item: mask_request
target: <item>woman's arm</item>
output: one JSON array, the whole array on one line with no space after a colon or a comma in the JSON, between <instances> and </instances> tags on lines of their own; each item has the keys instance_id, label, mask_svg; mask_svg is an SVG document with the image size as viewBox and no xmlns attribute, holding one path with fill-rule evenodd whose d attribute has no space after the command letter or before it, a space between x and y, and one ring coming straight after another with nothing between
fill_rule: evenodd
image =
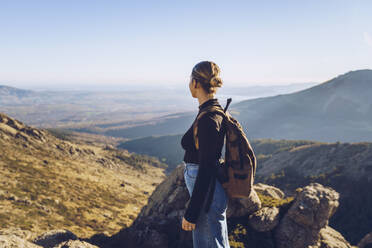
<instances>
[{"instance_id":1,"label":"woman's arm","mask_svg":"<svg viewBox=\"0 0 372 248\"><path fill-rule=\"evenodd\" d=\"M184 217L188 222L195 223L201 211L202 211L201 206L206 199L208 189L213 178L213 170L215 170L216 163L217 141L218 143L219 131L220 125L213 116L213 113L207 113L198 121L198 132L199 150L198 154L199 158L199 167L198 172L192 194L188 207L186 210Z\"/></svg>"}]
</instances>

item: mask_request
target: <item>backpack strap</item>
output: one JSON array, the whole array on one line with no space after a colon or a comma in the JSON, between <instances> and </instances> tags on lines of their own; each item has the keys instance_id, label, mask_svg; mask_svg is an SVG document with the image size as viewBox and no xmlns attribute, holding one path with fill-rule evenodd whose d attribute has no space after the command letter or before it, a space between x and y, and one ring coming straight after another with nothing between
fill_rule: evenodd
<instances>
[{"instance_id":1,"label":"backpack strap","mask_svg":"<svg viewBox=\"0 0 372 248\"><path fill-rule=\"evenodd\" d=\"M208 106L201 110L200 114L197 117L194 123L193 128L193 132L195 144L197 150L199 149L199 145L197 135L198 127L197 125L200 118L205 114L211 112L221 115L223 117L223 121L227 118L229 118L227 114L225 112L227 109L231 101L231 98L229 98L224 110L221 109L221 108L214 105Z\"/></svg>"},{"instance_id":2,"label":"backpack strap","mask_svg":"<svg viewBox=\"0 0 372 248\"><path fill-rule=\"evenodd\" d=\"M232 98L228 98L227 101L227 103L224 109L224 111L225 113L227 109L232 100Z\"/></svg>"}]
</instances>

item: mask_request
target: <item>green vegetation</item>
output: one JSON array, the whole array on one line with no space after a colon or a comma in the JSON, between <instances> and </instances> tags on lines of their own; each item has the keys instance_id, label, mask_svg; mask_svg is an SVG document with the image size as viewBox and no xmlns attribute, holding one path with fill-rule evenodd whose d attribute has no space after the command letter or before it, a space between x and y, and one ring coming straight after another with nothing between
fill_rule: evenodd
<instances>
[{"instance_id":1,"label":"green vegetation","mask_svg":"<svg viewBox=\"0 0 372 248\"><path fill-rule=\"evenodd\" d=\"M58 136L68 140L71 136L64 136L59 133L53 136L48 133L48 142L41 143L30 136L27 142L9 136L5 139L0 138L0 146L2 150L0 154L0 228L18 227L39 234L48 230L52 227L56 229L65 228L79 234L80 237L88 237L99 232L105 232L112 234L131 224L143 205L147 202L148 197L157 185L164 179L163 169L167 166L157 159L146 155L130 154L124 151L105 149L103 145L98 146L85 144L82 140L79 144L73 144L77 151L93 151L88 153L82 152L70 153L69 141L62 144L62 140L54 138Z\"/></svg>"},{"instance_id":2,"label":"green vegetation","mask_svg":"<svg viewBox=\"0 0 372 248\"><path fill-rule=\"evenodd\" d=\"M181 135L167 135L165 136L156 137L154 136L148 137L130 140L119 144L117 147L122 149L126 149L131 152L134 152L138 154L145 154L150 156L154 156L165 162L168 166L165 173L170 173L177 165L181 163L183 159L184 151L181 145Z\"/></svg>"},{"instance_id":3,"label":"green vegetation","mask_svg":"<svg viewBox=\"0 0 372 248\"><path fill-rule=\"evenodd\" d=\"M185 152L181 145L181 141L182 135L165 135L163 136L151 136L142 138L134 139L120 143L117 147L123 149L140 154L145 154L157 157L168 165L165 173L170 173L175 167L181 163ZM304 145L316 143L311 141L298 140L283 140L261 139L256 139L251 141L251 144L254 150L259 163L261 163L271 157L275 153L288 150ZM222 149L222 159L224 156L225 146Z\"/></svg>"},{"instance_id":4,"label":"green vegetation","mask_svg":"<svg viewBox=\"0 0 372 248\"><path fill-rule=\"evenodd\" d=\"M167 169L166 168L168 167L167 164L161 162L155 157L149 156L144 154L140 154L132 153L132 154L128 156L128 155L122 152L118 151L115 157L128 164L129 165L133 166L133 167L142 171L145 172L147 171L145 166L143 165L146 164L159 168Z\"/></svg>"},{"instance_id":5,"label":"green vegetation","mask_svg":"<svg viewBox=\"0 0 372 248\"><path fill-rule=\"evenodd\" d=\"M56 128L49 128L45 129L48 130L51 134L57 138L62 140L71 141L71 137L73 136L72 131Z\"/></svg>"},{"instance_id":6,"label":"green vegetation","mask_svg":"<svg viewBox=\"0 0 372 248\"><path fill-rule=\"evenodd\" d=\"M273 248L276 246L272 241L273 234L275 229L271 231L267 232L258 232L251 228L248 222L248 216L245 216L237 218L228 218L228 224L229 240L231 247L237 247L241 248L248 247ZM271 197L258 194L263 206L272 207L274 206L279 208L280 212L279 213L282 217L288 209L293 201L293 197L289 197L281 200L275 199Z\"/></svg>"},{"instance_id":7,"label":"green vegetation","mask_svg":"<svg viewBox=\"0 0 372 248\"><path fill-rule=\"evenodd\" d=\"M257 194L262 204L262 207L277 207L281 208L282 207L284 208L294 200L294 197L287 197L283 199L278 199L263 195L257 192Z\"/></svg>"}]
</instances>

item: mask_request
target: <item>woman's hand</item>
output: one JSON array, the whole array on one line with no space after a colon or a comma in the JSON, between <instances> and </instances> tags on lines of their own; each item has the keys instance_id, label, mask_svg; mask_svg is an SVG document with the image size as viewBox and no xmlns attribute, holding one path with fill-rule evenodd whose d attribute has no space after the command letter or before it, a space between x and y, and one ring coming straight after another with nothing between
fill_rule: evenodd
<instances>
[{"instance_id":1,"label":"woman's hand","mask_svg":"<svg viewBox=\"0 0 372 248\"><path fill-rule=\"evenodd\" d=\"M191 230L195 229L195 224L187 221L183 216L182 225L182 229L188 231L193 231Z\"/></svg>"}]
</instances>

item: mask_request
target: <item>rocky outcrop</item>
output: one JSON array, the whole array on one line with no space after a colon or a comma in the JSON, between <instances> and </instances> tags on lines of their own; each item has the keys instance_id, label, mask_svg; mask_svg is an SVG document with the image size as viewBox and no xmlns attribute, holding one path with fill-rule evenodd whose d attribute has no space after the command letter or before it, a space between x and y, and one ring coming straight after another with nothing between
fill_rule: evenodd
<instances>
[{"instance_id":1,"label":"rocky outcrop","mask_svg":"<svg viewBox=\"0 0 372 248\"><path fill-rule=\"evenodd\" d=\"M227 218L234 217L241 217L252 213L260 209L261 207L261 202L255 190L252 190L252 191L249 198L245 199L229 199L228 206L226 213Z\"/></svg>"},{"instance_id":2,"label":"rocky outcrop","mask_svg":"<svg viewBox=\"0 0 372 248\"><path fill-rule=\"evenodd\" d=\"M91 244L85 241L77 240L71 240L63 242L58 245L52 248L98 248L100 247Z\"/></svg>"},{"instance_id":3,"label":"rocky outcrop","mask_svg":"<svg viewBox=\"0 0 372 248\"><path fill-rule=\"evenodd\" d=\"M0 230L0 247L3 248L100 248L90 243L86 240L80 239L73 233L67 230L52 230L44 233L34 238L31 238L35 235L33 233L16 228L17 229L11 228L10 229Z\"/></svg>"},{"instance_id":4,"label":"rocky outcrop","mask_svg":"<svg viewBox=\"0 0 372 248\"><path fill-rule=\"evenodd\" d=\"M358 248L372 248L372 232L370 233L369 233L362 238L362 239L358 244Z\"/></svg>"},{"instance_id":5,"label":"rocky outcrop","mask_svg":"<svg viewBox=\"0 0 372 248\"><path fill-rule=\"evenodd\" d=\"M320 234L319 242L320 244L319 248L345 248L356 247L350 245L341 234L332 228L328 226L325 226L325 227L321 229L319 234Z\"/></svg>"},{"instance_id":6,"label":"rocky outcrop","mask_svg":"<svg viewBox=\"0 0 372 248\"><path fill-rule=\"evenodd\" d=\"M312 183L310 185L298 190L297 195L293 204L280 222L275 234L276 243L278 248L285 248L290 247L294 248L313 247L320 247L320 230L326 226L330 217L334 214L338 206L338 202L339 194L331 188L323 186L317 183ZM351 247L350 245L345 247Z\"/></svg>"},{"instance_id":7,"label":"rocky outcrop","mask_svg":"<svg viewBox=\"0 0 372 248\"><path fill-rule=\"evenodd\" d=\"M262 183L258 183L253 185L256 192L262 195L270 197L276 199L283 199L285 195L282 190L273 186L264 184Z\"/></svg>"},{"instance_id":8,"label":"rocky outcrop","mask_svg":"<svg viewBox=\"0 0 372 248\"><path fill-rule=\"evenodd\" d=\"M61 243L65 241L73 240L77 240L77 236L71 232L67 230L53 230L45 233L33 240L33 244L34 243L41 246L45 248L52 248Z\"/></svg>"},{"instance_id":9,"label":"rocky outcrop","mask_svg":"<svg viewBox=\"0 0 372 248\"><path fill-rule=\"evenodd\" d=\"M276 207L263 207L249 216L249 223L252 228L259 232L264 232L269 231L273 229L278 225L279 221L279 209Z\"/></svg>"},{"instance_id":10,"label":"rocky outcrop","mask_svg":"<svg viewBox=\"0 0 372 248\"><path fill-rule=\"evenodd\" d=\"M26 125L19 121L9 117L7 115L0 113L0 137L9 135L19 139L23 139L25 141L29 141L30 139L41 142L45 142L46 141L45 136L45 131L40 130Z\"/></svg>"},{"instance_id":11,"label":"rocky outcrop","mask_svg":"<svg viewBox=\"0 0 372 248\"><path fill-rule=\"evenodd\" d=\"M21 248L19 247L26 248L41 248L41 246L39 246L17 236L13 234L11 235L0 235L0 247L3 248Z\"/></svg>"}]
</instances>

